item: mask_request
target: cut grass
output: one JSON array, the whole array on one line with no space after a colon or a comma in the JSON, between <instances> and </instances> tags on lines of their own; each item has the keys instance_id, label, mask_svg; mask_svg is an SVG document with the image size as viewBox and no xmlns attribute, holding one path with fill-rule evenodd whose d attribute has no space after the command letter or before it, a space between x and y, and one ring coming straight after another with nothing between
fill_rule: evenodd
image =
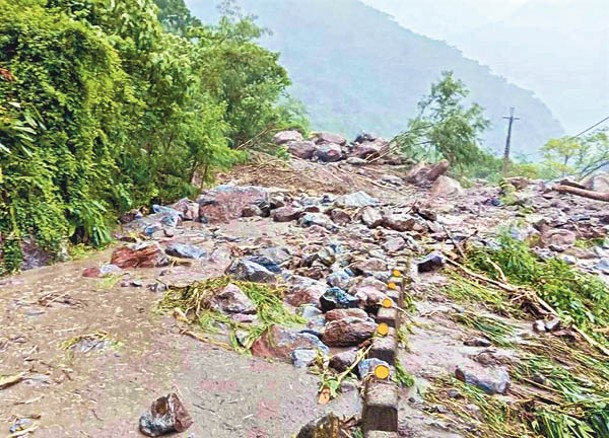
<instances>
[{"instance_id":1,"label":"cut grass","mask_svg":"<svg viewBox=\"0 0 609 438\"><path fill-rule=\"evenodd\" d=\"M454 313L452 316L455 321L481 332L493 342L496 346L507 347L515 345L512 339L515 335L515 328L511 325L497 318L481 315L470 311L466 311L461 313Z\"/></svg>"}]
</instances>

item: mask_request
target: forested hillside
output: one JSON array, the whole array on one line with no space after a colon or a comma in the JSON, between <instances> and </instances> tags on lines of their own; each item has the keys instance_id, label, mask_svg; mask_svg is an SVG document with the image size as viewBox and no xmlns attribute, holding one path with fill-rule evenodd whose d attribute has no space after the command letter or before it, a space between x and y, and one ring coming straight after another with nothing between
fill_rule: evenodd
<instances>
[{"instance_id":1,"label":"forested hillside","mask_svg":"<svg viewBox=\"0 0 609 438\"><path fill-rule=\"evenodd\" d=\"M451 70L472 90L471 99L481 104L493 125L486 136L487 147L500 151L505 141L506 124L502 117L507 114L511 106L517 107L521 118L514 135L514 148L517 153L534 154L551 137L560 136L563 131L559 122L554 119L549 109L529 91L519 88L492 74L488 68L466 58L456 49L444 43L421 36L401 27L388 16L356 0L239 0L245 11L257 14L259 23L272 31L272 35L263 40L266 46L281 53L280 61L288 70L294 83L293 94L305 103L314 128L342 132L351 136L362 130L369 130L388 137L404 129L409 118L416 116L418 100L428 91L430 84L438 79L442 71ZM203 18L212 16L215 1L187 0L193 14Z\"/></svg>"},{"instance_id":2,"label":"forested hillside","mask_svg":"<svg viewBox=\"0 0 609 438\"><path fill-rule=\"evenodd\" d=\"M194 182L209 179L214 170L235 162L240 155L231 148L272 127L290 125L291 111L278 104L290 82L286 72L277 62L277 56L255 43L260 30L249 21L227 17L214 27L204 27L191 17L181 1L160 1L161 11L152 0L56 0L0 0L0 249L0 273L20 268L23 258L23 241L36 241L36 246L56 255L67 241L102 244L110 240L109 227L119 214L132 208L175 199L196 193Z\"/></svg>"}]
</instances>

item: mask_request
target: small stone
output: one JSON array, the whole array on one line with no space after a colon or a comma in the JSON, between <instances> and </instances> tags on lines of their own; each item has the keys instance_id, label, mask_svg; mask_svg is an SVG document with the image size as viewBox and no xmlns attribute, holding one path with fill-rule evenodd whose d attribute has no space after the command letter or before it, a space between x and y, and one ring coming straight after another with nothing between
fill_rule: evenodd
<instances>
[{"instance_id":1,"label":"small stone","mask_svg":"<svg viewBox=\"0 0 609 438\"><path fill-rule=\"evenodd\" d=\"M352 290L352 294L358 298L361 304L365 307L370 307L379 306L382 301L387 297L386 293L382 292L376 288L371 286L361 286Z\"/></svg>"},{"instance_id":2,"label":"small stone","mask_svg":"<svg viewBox=\"0 0 609 438\"><path fill-rule=\"evenodd\" d=\"M401 232L411 231L416 228L417 222L415 218L409 215L391 215L384 218L383 225L385 227L396 231Z\"/></svg>"},{"instance_id":3,"label":"small stone","mask_svg":"<svg viewBox=\"0 0 609 438\"><path fill-rule=\"evenodd\" d=\"M151 404L150 410L146 412L140 417L139 424L140 431L144 434L151 437L156 437L175 432L183 432L193 425L193 421L183 404L174 392L166 396L161 397Z\"/></svg>"},{"instance_id":4,"label":"small stone","mask_svg":"<svg viewBox=\"0 0 609 438\"><path fill-rule=\"evenodd\" d=\"M350 317L348 318L332 321L327 324L323 335L323 342L327 345L333 347L345 347L357 345L373 336L377 328L377 324L369 320L366 320Z\"/></svg>"},{"instance_id":5,"label":"small stone","mask_svg":"<svg viewBox=\"0 0 609 438\"><path fill-rule=\"evenodd\" d=\"M248 205L243 208L241 215L244 218L259 217L263 216L263 212L259 206L255 205Z\"/></svg>"},{"instance_id":6,"label":"small stone","mask_svg":"<svg viewBox=\"0 0 609 438\"><path fill-rule=\"evenodd\" d=\"M285 360L291 359L292 352L299 349L320 350L326 355L329 351L328 347L321 342L319 338L309 333L304 333L289 329L273 325L262 334L253 344L251 348L252 354L260 357L284 359Z\"/></svg>"},{"instance_id":7,"label":"small stone","mask_svg":"<svg viewBox=\"0 0 609 438\"><path fill-rule=\"evenodd\" d=\"M536 320L533 324L533 331L537 333L542 333L546 331L545 326L545 322L542 320Z\"/></svg>"},{"instance_id":8,"label":"small stone","mask_svg":"<svg viewBox=\"0 0 609 438\"><path fill-rule=\"evenodd\" d=\"M488 347L492 346L492 345L491 341L485 338L474 337L468 339L464 341L464 345L474 347Z\"/></svg>"},{"instance_id":9,"label":"small stone","mask_svg":"<svg viewBox=\"0 0 609 438\"><path fill-rule=\"evenodd\" d=\"M312 305L306 304L308 305L303 305L298 308L296 313L304 318L309 320L322 315L324 314L316 307Z\"/></svg>"},{"instance_id":10,"label":"small stone","mask_svg":"<svg viewBox=\"0 0 609 438\"><path fill-rule=\"evenodd\" d=\"M328 276L326 279L327 282L330 286L339 288L344 290L348 289L353 281L353 277L345 270L337 270Z\"/></svg>"},{"instance_id":11,"label":"small stone","mask_svg":"<svg viewBox=\"0 0 609 438\"><path fill-rule=\"evenodd\" d=\"M463 193L464 191L460 183L453 179L444 175L440 175L435 181L432 186L431 193L431 197L436 197L445 198L459 195Z\"/></svg>"},{"instance_id":12,"label":"small stone","mask_svg":"<svg viewBox=\"0 0 609 438\"><path fill-rule=\"evenodd\" d=\"M324 313L334 309L358 308L359 301L356 297L338 288L334 287L328 289L320 298L320 302L321 308Z\"/></svg>"},{"instance_id":13,"label":"small stone","mask_svg":"<svg viewBox=\"0 0 609 438\"><path fill-rule=\"evenodd\" d=\"M554 332L560 329L561 327L561 321L559 318L555 317L549 321L545 322L545 330L549 332Z\"/></svg>"},{"instance_id":14,"label":"small stone","mask_svg":"<svg viewBox=\"0 0 609 438\"><path fill-rule=\"evenodd\" d=\"M333 208L330 213L330 216L333 222L339 225L343 226L351 222L352 220L351 216L344 210L337 208Z\"/></svg>"},{"instance_id":15,"label":"small stone","mask_svg":"<svg viewBox=\"0 0 609 438\"><path fill-rule=\"evenodd\" d=\"M406 241L401 237L397 236L388 238L382 246L384 250L391 254L395 253L400 251L406 247Z\"/></svg>"}]
</instances>

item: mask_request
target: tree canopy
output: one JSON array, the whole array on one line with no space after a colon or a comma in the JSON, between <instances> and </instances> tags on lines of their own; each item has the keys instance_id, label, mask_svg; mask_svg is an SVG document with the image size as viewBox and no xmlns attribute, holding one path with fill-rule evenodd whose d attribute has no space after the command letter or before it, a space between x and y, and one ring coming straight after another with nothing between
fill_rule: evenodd
<instances>
[{"instance_id":1,"label":"tree canopy","mask_svg":"<svg viewBox=\"0 0 609 438\"><path fill-rule=\"evenodd\" d=\"M109 228L117 214L153 202L165 202L196 193L195 180L210 181L214 170L228 166L241 157L233 147L267 130L300 123L302 114L285 107L290 81L277 56L256 43L262 32L250 17L230 13L216 26L204 26L190 14L182 0L83 0L0 0L0 272L18 269L22 258L20 241L30 238L43 248L55 252L68 241L102 245L110 239Z\"/></svg>"}]
</instances>

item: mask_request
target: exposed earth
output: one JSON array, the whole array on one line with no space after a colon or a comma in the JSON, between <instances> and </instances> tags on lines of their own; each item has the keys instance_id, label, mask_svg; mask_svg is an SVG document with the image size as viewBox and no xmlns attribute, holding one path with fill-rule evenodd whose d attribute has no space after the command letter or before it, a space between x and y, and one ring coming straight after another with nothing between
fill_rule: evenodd
<instances>
[{"instance_id":1,"label":"exposed earth","mask_svg":"<svg viewBox=\"0 0 609 438\"><path fill-rule=\"evenodd\" d=\"M319 377L273 350L257 357L261 347L252 346L253 355L234 351L224 331L208 337L200 327L187 325L178 314L158 309L168 286L187 286L196 281L230 275L242 281L258 281L276 268L286 289L284 307L308 320L290 331L308 330L330 344L328 355L355 350L360 342L343 345L331 343L328 312L319 312L319 298L331 285L350 292L368 312L374 306L375 288L387 282L387 273L396 265L412 266L433 251L452 257L462 250L454 242L491 241L510 224L517 225L517 232L539 235L544 244L539 248L540 256L557 257L604 279L609 269L608 250L601 244L584 248L576 241L605 238L609 221L606 203L548 191L544 182L517 182L516 202L501 204L501 188L482 184L464 190L448 177L426 181L414 178L409 165L380 159L380 148L352 159L325 159L316 152L284 161L261 155L252 163L220 176L221 189L204 193L197 203L187 202L126 222L117 229L118 242L110 248L73 261L40 268L0 280L0 376L20 376L17 383L0 387L0 436L9 436L16 419L25 419L33 437L116 437L139 436L138 419L156 398L174 392L179 395L194 423L183 436L202 437L294 437L305 424L329 412L348 418L361 416L362 402L357 378L346 383L337 398L325 404L318 403ZM517 347L495 345L478 330L456 321L455 315L482 314L513 327L514 344L555 335L533 331L535 317L499 315L483 303L459 302L443 291L455 272L442 260L439 268L423 274L412 271L413 282L407 293L413 303L404 321L409 333L398 354L402 367L414 377L414 386L400 388L399 437L462 437L474 435L484 421L479 408L464 401L461 418L442 405L448 389L438 389L437 381L455 375L456 367L500 387L505 381L505 362L519 361ZM492 397L512 403L541 390L512 379L509 391L498 390ZM146 250L160 252L139 259L133 254L143 240ZM257 321L252 312L228 312L235 319ZM256 185L252 193L237 189ZM259 204L260 192L267 205ZM138 240L135 244L119 240Z\"/></svg>"}]
</instances>

